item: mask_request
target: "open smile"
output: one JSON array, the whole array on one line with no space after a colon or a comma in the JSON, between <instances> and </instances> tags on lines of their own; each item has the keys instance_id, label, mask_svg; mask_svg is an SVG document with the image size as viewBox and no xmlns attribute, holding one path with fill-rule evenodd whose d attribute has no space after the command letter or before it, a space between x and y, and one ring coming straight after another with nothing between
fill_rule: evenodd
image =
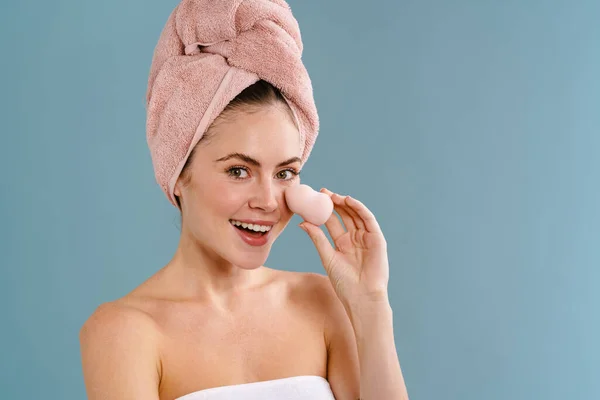
<instances>
[{"instance_id":1,"label":"open smile","mask_svg":"<svg viewBox=\"0 0 600 400\"><path fill-rule=\"evenodd\" d=\"M265 221L256 221L252 223L246 221L230 220L230 223L244 242L252 246L262 246L268 243L270 233L273 227L274 223Z\"/></svg>"}]
</instances>

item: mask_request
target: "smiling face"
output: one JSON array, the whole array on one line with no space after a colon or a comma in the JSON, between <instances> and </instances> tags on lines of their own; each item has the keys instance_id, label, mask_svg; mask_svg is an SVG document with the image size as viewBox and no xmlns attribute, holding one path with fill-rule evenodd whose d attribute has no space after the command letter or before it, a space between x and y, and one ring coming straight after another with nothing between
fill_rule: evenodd
<instances>
[{"instance_id":1,"label":"smiling face","mask_svg":"<svg viewBox=\"0 0 600 400\"><path fill-rule=\"evenodd\" d=\"M229 115L212 128L209 140L203 141L196 147L185 184L179 179L175 187L175 194L181 199L182 221L182 235L189 235L193 242L210 258L220 262L224 261L245 269L259 268L266 261L272 244L288 223L293 215L284 201L284 189L299 183L298 173L301 167L301 149L299 132L282 104L253 107L251 113L240 110Z\"/></svg>"}]
</instances>

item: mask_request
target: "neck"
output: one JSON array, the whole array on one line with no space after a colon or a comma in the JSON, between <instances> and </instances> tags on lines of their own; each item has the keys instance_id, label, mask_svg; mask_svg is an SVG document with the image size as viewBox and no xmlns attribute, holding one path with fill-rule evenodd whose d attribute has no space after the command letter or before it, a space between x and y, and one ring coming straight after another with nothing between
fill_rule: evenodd
<instances>
[{"instance_id":1,"label":"neck","mask_svg":"<svg viewBox=\"0 0 600 400\"><path fill-rule=\"evenodd\" d=\"M266 280L269 269L263 266L250 270L238 267L190 238L186 235L182 235L177 249L174 256L164 269L173 287L177 289L178 297L219 302L227 301L233 298L238 298L242 294L257 288Z\"/></svg>"}]
</instances>

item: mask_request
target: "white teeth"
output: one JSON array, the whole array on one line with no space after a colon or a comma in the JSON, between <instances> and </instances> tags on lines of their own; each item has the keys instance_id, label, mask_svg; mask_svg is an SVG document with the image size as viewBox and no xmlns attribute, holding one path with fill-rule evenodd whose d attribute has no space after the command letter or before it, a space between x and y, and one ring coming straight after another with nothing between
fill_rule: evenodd
<instances>
[{"instance_id":1,"label":"white teeth","mask_svg":"<svg viewBox=\"0 0 600 400\"><path fill-rule=\"evenodd\" d=\"M255 230L253 231L260 232L266 232L270 230L271 226L252 224L250 224L239 221L234 220L230 220L231 224L235 226L240 226L246 229Z\"/></svg>"}]
</instances>

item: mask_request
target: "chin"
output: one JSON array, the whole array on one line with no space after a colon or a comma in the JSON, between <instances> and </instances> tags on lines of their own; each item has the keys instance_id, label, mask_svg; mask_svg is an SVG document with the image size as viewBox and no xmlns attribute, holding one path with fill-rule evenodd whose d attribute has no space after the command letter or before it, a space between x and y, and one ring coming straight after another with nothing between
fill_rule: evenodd
<instances>
[{"instance_id":1,"label":"chin","mask_svg":"<svg viewBox=\"0 0 600 400\"><path fill-rule=\"evenodd\" d=\"M235 255L230 258L231 262L238 267L246 270L250 270L257 269L264 265L268 257L268 250L263 255L263 252L257 253L246 252L237 250Z\"/></svg>"}]
</instances>

